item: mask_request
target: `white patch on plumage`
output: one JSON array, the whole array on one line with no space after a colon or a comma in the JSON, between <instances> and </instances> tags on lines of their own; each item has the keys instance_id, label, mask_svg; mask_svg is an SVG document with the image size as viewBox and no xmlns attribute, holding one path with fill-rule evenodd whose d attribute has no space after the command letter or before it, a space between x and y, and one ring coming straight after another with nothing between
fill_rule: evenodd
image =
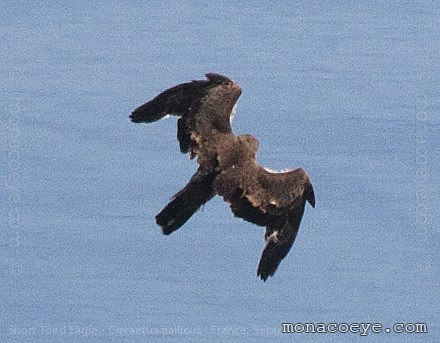
<instances>
[{"instance_id":1,"label":"white patch on plumage","mask_svg":"<svg viewBox=\"0 0 440 343\"><path fill-rule=\"evenodd\" d=\"M277 239L278 231L279 230L274 230L276 231L272 231L274 232L268 237L267 238L268 241L274 241L276 244L278 241L278 237Z\"/></svg>"},{"instance_id":2,"label":"white patch on plumage","mask_svg":"<svg viewBox=\"0 0 440 343\"><path fill-rule=\"evenodd\" d=\"M278 204L277 200L273 198L269 200L269 203L275 206L279 205Z\"/></svg>"},{"instance_id":3,"label":"white patch on plumage","mask_svg":"<svg viewBox=\"0 0 440 343\"><path fill-rule=\"evenodd\" d=\"M232 125L232 122L236 112L237 103L236 102L231 112L230 117L230 122Z\"/></svg>"},{"instance_id":4,"label":"white patch on plumage","mask_svg":"<svg viewBox=\"0 0 440 343\"><path fill-rule=\"evenodd\" d=\"M271 173L278 173L278 171L273 170L267 167L263 167L263 169Z\"/></svg>"},{"instance_id":5,"label":"white patch on plumage","mask_svg":"<svg viewBox=\"0 0 440 343\"><path fill-rule=\"evenodd\" d=\"M290 169L286 168L276 171L278 170L273 170L267 167L263 167L263 169L271 173L285 173L293 171L295 169Z\"/></svg>"}]
</instances>

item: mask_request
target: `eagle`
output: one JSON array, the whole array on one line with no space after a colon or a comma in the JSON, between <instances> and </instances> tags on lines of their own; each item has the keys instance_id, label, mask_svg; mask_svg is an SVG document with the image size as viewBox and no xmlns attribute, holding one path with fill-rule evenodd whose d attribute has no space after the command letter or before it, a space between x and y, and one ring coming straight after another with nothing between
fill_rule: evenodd
<instances>
[{"instance_id":1,"label":"eagle","mask_svg":"<svg viewBox=\"0 0 440 343\"><path fill-rule=\"evenodd\" d=\"M261 166L257 163L258 140L252 135L234 135L231 125L237 102L242 92L240 85L226 76L215 73L208 73L205 80L195 80L177 85L164 91L148 102L134 109L129 117L133 123L151 123L170 115L177 116L177 139L182 153L189 153L190 159L197 158L198 169L185 187L174 195L171 200L156 217L156 223L161 227L163 234L168 235L183 226L200 207L217 195L221 196L229 205L234 215L256 225L265 227L265 246L256 273L264 282L275 273L280 263L288 254L296 238L307 201L315 208L315 197L310 178L302 168L280 172L275 172Z\"/></svg>"}]
</instances>

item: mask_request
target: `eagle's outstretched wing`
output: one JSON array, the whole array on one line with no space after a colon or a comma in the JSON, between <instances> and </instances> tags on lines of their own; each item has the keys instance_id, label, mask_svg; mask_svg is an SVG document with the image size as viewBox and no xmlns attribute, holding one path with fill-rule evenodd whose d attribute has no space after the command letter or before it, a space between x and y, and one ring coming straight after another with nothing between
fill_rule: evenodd
<instances>
[{"instance_id":1,"label":"eagle's outstretched wing","mask_svg":"<svg viewBox=\"0 0 440 343\"><path fill-rule=\"evenodd\" d=\"M140 106L131 112L130 118L133 122L138 123L143 122L148 123L156 121L168 115L174 115L179 117L177 135L181 152L185 153L189 152L193 158L197 153L197 150L201 140L210 140L210 136L217 133L231 133L230 117L233 113L234 107L241 93L241 89L239 85L230 79L222 75L208 72L206 80L196 80L178 85L166 90L150 101Z\"/></svg>"},{"instance_id":2,"label":"eagle's outstretched wing","mask_svg":"<svg viewBox=\"0 0 440 343\"><path fill-rule=\"evenodd\" d=\"M265 239L266 244L262 254L260 260L257 270L257 275L261 277L262 280L266 281L269 276L273 276L282 260L287 256L293 244L298 232L302 216L304 212L305 202L303 202L296 207L286 211L288 212L275 217L272 222L266 226Z\"/></svg>"},{"instance_id":3,"label":"eagle's outstretched wing","mask_svg":"<svg viewBox=\"0 0 440 343\"><path fill-rule=\"evenodd\" d=\"M309 178L302 168L287 172L271 172L259 166L255 166L255 170L244 168L223 173L215 183L216 191L230 203L230 207L234 215L257 225L266 227L265 239L266 243L256 274L265 281L269 276L273 276L280 263L286 256L290 250L296 237L303 214L306 200L315 207L315 200L313 188Z\"/></svg>"},{"instance_id":4,"label":"eagle's outstretched wing","mask_svg":"<svg viewBox=\"0 0 440 343\"><path fill-rule=\"evenodd\" d=\"M178 229L187 222L192 215L203 205L214 197L215 194L213 190L213 181L215 177L215 173L205 173L200 168L193 176L188 184L184 188L174 195L172 199L156 217L156 223L162 228L162 232L167 235Z\"/></svg>"}]
</instances>

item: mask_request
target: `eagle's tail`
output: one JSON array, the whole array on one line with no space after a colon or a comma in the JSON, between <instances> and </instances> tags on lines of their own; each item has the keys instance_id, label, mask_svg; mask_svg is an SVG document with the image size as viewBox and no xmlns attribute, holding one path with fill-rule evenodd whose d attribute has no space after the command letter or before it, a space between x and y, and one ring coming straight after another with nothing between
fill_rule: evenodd
<instances>
[{"instance_id":1,"label":"eagle's tail","mask_svg":"<svg viewBox=\"0 0 440 343\"><path fill-rule=\"evenodd\" d=\"M162 229L163 234L168 235L182 226L198 209L215 195L212 184L215 177L215 174L202 174L198 171L186 186L174 196L172 200L156 217L156 222Z\"/></svg>"}]
</instances>

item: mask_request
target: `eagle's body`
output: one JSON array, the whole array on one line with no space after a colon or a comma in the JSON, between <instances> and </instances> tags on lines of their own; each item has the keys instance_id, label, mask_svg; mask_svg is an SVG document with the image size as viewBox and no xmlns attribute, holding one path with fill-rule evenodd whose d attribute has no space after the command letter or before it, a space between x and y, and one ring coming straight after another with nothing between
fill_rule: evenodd
<instances>
[{"instance_id":1,"label":"eagle's body","mask_svg":"<svg viewBox=\"0 0 440 343\"><path fill-rule=\"evenodd\" d=\"M218 74L207 74L207 80L200 80L178 85L165 91L149 102L135 109L130 117L133 122L152 122L162 118L168 114L179 116L177 137L183 154L189 152L191 158L197 156L199 167L187 185L173 197L171 201L156 217L156 222L162 229L164 234L169 234L181 227L199 208L217 194L229 203L234 215L257 225L266 227L266 245L256 273L264 280L273 275L282 259L287 255L295 239L307 200L314 208L315 202L313 188L309 178L303 168L281 173L271 172L259 165L256 160L258 145L257 139L250 135L234 135L231 128L230 120L241 92L240 86L230 79Z\"/></svg>"}]
</instances>

